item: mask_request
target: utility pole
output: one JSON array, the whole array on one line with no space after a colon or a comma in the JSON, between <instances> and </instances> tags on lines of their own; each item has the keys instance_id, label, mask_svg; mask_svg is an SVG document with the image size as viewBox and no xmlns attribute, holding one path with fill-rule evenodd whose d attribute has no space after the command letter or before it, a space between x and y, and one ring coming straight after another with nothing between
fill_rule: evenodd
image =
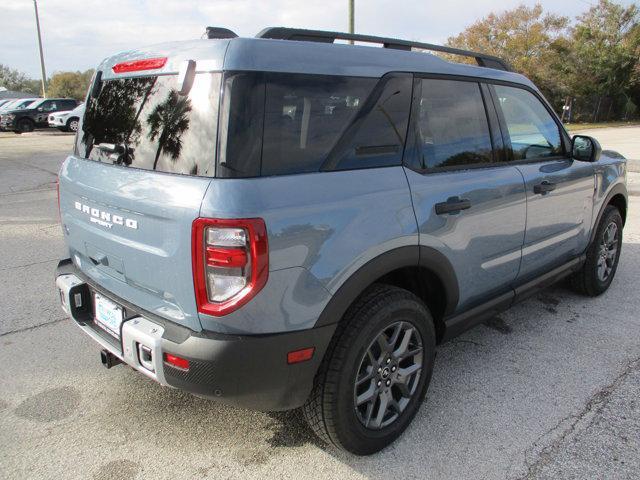
<instances>
[{"instance_id":1,"label":"utility pole","mask_svg":"<svg viewBox=\"0 0 640 480\"><path fill-rule=\"evenodd\" d=\"M42 82L42 92L43 98L46 98L46 76L44 59L43 52L39 19L38 11L37 0L34 0L34 4L36 23L38 39L40 59Z\"/></svg>"},{"instance_id":2,"label":"utility pole","mask_svg":"<svg viewBox=\"0 0 640 480\"><path fill-rule=\"evenodd\" d=\"M349 4L349 33L352 34L354 33L354 14L355 16L354 9L354 4L355 0L348 0ZM352 44L354 43L353 40L350 40L349 43Z\"/></svg>"}]
</instances>

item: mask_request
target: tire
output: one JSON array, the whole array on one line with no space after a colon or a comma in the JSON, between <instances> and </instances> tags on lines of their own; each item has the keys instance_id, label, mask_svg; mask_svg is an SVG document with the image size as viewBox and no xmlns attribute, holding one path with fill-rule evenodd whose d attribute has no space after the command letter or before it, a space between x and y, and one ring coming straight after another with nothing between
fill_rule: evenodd
<instances>
[{"instance_id":1,"label":"tire","mask_svg":"<svg viewBox=\"0 0 640 480\"><path fill-rule=\"evenodd\" d=\"M409 291L393 286L374 284L350 307L341 321L316 376L311 394L303 408L303 413L312 430L324 441L357 455L368 455L383 449L399 437L411 422L423 401L431 378L435 356L436 337L432 317L424 303ZM391 359L381 348L377 339L382 339L382 344L393 344ZM357 407L357 399L376 398ZM400 360L403 345L407 346L404 359ZM405 376L406 383L401 381L401 374L415 371ZM382 409L383 403L389 405L389 409ZM357 387L356 379L361 381Z\"/></svg>"},{"instance_id":2,"label":"tire","mask_svg":"<svg viewBox=\"0 0 640 480\"><path fill-rule=\"evenodd\" d=\"M67 122L65 131L76 133L78 129L79 119L74 117L74 118L69 119Z\"/></svg>"},{"instance_id":3,"label":"tire","mask_svg":"<svg viewBox=\"0 0 640 480\"><path fill-rule=\"evenodd\" d=\"M609 287L616 273L622 246L622 237L623 221L619 209L609 204L605 210L598 225L594 239L587 249L586 260L582 268L571 277L571 284L574 290L585 295L595 297L605 292ZM611 234L615 229L615 239Z\"/></svg>"},{"instance_id":4,"label":"tire","mask_svg":"<svg viewBox=\"0 0 640 480\"><path fill-rule=\"evenodd\" d=\"M31 120L27 119L22 119L17 122L15 133L26 133L31 132L34 130L35 126L33 122Z\"/></svg>"}]
</instances>

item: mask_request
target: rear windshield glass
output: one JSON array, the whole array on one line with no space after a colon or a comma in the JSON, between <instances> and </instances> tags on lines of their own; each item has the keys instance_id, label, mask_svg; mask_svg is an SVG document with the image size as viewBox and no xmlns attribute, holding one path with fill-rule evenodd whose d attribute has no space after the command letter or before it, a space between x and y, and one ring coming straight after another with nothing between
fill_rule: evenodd
<instances>
[{"instance_id":1,"label":"rear windshield glass","mask_svg":"<svg viewBox=\"0 0 640 480\"><path fill-rule=\"evenodd\" d=\"M221 74L196 74L193 85L188 95L180 95L176 75L141 77L110 80L104 82L97 98L89 98L76 141L76 154L87 159L137 168L164 172L208 176L213 176L215 165L216 135Z\"/></svg>"}]
</instances>

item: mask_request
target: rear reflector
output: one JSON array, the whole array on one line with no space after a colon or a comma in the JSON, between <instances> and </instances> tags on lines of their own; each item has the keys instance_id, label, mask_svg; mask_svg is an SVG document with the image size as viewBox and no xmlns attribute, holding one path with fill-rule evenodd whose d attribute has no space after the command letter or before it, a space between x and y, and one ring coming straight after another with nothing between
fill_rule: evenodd
<instances>
[{"instance_id":1,"label":"rear reflector","mask_svg":"<svg viewBox=\"0 0 640 480\"><path fill-rule=\"evenodd\" d=\"M311 359L315 350L315 347L311 347L307 348L289 352L287 355L287 364L293 364L302 362L307 361Z\"/></svg>"},{"instance_id":2,"label":"rear reflector","mask_svg":"<svg viewBox=\"0 0 640 480\"><path fill-rule=\"evenodd\" d=\"M165 353L164 357L165 363L173 366L183 370L189 370L189 362L188 360L178 356L167 353Z\"/></svg>"},{"instance_id":3,"label":"rear reflector","mask_svg":"<svg viewBox=\"0 0 640 480\"><path fill-rule=\"evenodd\" d=\"M156 58L137 60L119 63L112 67L113 73L122 73L136 71L140 71L157 69L161 68L165 65L167 61L167 57L160 57Z\"/></svg>"}]
</instances>

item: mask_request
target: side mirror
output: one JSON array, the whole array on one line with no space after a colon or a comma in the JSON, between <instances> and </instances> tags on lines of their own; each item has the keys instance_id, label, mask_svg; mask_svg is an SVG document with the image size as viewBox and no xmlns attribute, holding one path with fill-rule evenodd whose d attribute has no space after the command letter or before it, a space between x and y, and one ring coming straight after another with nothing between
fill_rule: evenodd
<instances>
[{"instance_id":1,"label":"side mirror","mask_svg":"<svg viewBox=\"0 0 640 480\"><path fill-rule=\"evenodd\" d=\"M591 162L595 162L599 160L602 150L598 141L592 137L580 135L575 135L572 139L571 146L572 158L580 161Z\"/></svg>"},{"instance_id":2,"label":"side mirror","mask_svg":"<svg viewBox=\"0 0 640 480\"><path fill-rule=\"evenodd\" d=\"M42 112L43 111L43 107L38 107L37 110L38 112Z\"/></svg>"}]
</instances>

